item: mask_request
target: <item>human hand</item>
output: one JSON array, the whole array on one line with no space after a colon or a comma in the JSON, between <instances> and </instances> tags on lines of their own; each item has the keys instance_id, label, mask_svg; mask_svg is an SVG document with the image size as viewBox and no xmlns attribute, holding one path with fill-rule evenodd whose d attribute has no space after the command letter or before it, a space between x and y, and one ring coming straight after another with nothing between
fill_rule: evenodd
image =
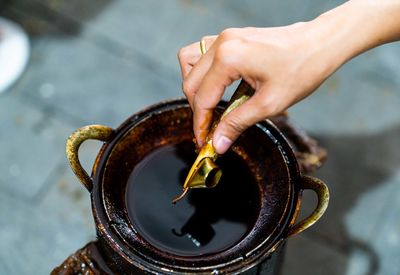
<instances>
[{"instance_id":1,"label":"human hand","mask_svg":"<svg viewBox=\"0 0 400 275\"><path fill-rule=\"evenodd\" d=\"M394 39L389 36L383 37L382 21L377 20L368 30L369 17L373 12L375 16L381 15L383 20L388 21L388 11L363 1L353 0L312 21L274 28L250 28L228 29L217 36L208 36L204 38L208 51L202 56L197 42L181 49L178 55L183 79L183 90L194 112L194 133L200 147L204 144L212 119L212 112L220 100L226 88L236 80L242 78L256 90L254 96L230 113L220 122L213 135L213 144L218 154L223 154L244 130L259 121L283 111L311 93L341 65L351 58L368 49ZM399 7L387 0L391 16L399 16ZM393 11L393 5L397 7L395 15Z\"/></svg>"},{"instance_id":2,"label":"human hand","mask_svg":"<svg viewBox=\"0 0 400 275\"><path fill-rule=\"evenodd\" d=\"M215 132L213 139L216 151L221 154L225 152L236 138L247 128L259 121L283 111L291 105L303 98L317 88L328 75L332 72L332 68L325 62L315 56L317 50L313 43L312 37L305 36L306 22L285 27L275 28L254 28L232 29L225 30L218 36L204 37L208 50L202 57L197 42L181 50L179 57L182 69L183 85L184 92L194 112L194 132L199 146L203 145L210 126L212 111L220 100L226 87L236 80L242 78L248 82L256 91L253 97L225 117L220 123Z\"/></svg>"}]
</instances>

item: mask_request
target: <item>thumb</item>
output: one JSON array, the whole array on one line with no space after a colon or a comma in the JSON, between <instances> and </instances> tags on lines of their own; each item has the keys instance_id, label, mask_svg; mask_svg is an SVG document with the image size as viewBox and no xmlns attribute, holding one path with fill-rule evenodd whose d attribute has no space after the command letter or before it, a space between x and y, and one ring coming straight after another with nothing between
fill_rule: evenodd
<instances>
[{"instance_id":1,"label":"thumb","mask_svg":"<svg viewBox=\"0 0 400 275\"><path fill-rule=\"evenodd\" d=\"M222 154L226 152L241 133L251 126L264 119L270 115L267 109L263 109L262 100L258 98L260 93L256 93L248 100L240 106L232 111L222 119L215 130L213 137L213 145L215 149L218 154Z\"/></svg>"}]
</instances>

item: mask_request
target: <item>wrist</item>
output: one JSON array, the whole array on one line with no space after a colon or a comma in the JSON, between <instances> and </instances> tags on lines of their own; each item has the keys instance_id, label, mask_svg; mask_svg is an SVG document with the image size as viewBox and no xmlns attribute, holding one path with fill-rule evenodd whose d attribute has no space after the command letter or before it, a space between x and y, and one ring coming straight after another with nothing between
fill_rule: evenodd
<instances>
[{"instance_id":1,"label":"wrist","mask_svg":"<svg viewBox=\"0 0 400 275\"><path fill-rule=\"evenodd\" d=\"M319 50L321 55L325 56L331 67L335 69L354 57L368 50L380 45L398 40L400 39L400 23L398 19L400 16L400 1L390 0L383 0L379 1L373 0L350 0L342 5L323 14L309 22L313 29L314 43L319 46Z\"/></svg>"}]
</instances>

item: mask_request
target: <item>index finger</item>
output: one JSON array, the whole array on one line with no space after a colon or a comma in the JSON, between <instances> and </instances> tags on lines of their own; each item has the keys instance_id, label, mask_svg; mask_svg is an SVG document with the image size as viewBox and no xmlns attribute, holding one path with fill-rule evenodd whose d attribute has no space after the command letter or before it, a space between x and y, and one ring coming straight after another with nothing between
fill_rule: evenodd
<instances>
[{"instance_id":1,"label":"index finger","mask_svg":"<svg viewBox=\"0 0 400 275\"><path fill-rule=\"evenodd\" d=\"M203 145L207 136L212 119L213 110L217 105L221 99L225 91L226 87L233 83L233 82L241 77L236 68L238 63L239 57L232 57L231 54L235 54L236 50L232 51L232 47L237 47L236 43L230 42L224 42L216 51L213 62L210 68L205 74L197 92L195 94L193 99L194 125L194 133L199 146Z\"/></svg>"},{"instance_id":2,"label":"index finger","mask_svg":"<svg viewBox=\"0 0 400 275\"><path fill-rule=\"evenodd\" d=\"M183 49L187 57L185 60L184 56L180 56L180 60L182 72L183 79L182 86L183 91L193 109L193 100L194 96L198 89L202 81L205 74L210 67L214 56L214 43L216 39L216 36L207 36L201 39L205 41L206 50L205 54L201 55L200 43L198 42L194 43Z\"/></svg>"}]
</instances>

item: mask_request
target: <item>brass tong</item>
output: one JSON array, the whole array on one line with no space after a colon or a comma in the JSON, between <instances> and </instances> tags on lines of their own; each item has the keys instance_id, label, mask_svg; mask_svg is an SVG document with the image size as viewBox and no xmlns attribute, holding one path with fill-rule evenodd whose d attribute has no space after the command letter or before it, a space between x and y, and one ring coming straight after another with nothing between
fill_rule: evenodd
<instances>
[{"instance_id":1,"label":"brass tong","mask_svg":"<svg viewBox=\"0 0 400 275\"><path fill-rule=\"evenodd\" d=\"M219 123L226 115L249 99L254 93L254 91L248 83L242 80L230 100L225 110L219 119L214 120L210 129L211 129L206 139L206 144L201 149L184 182L182 194L173 200L174 204L185 196L190 188L211 188L217 185L222 175L222 171L215 163L219 155L215 152L213 145L212 137L215 129Z\"/></svg>"}]
</instances>

